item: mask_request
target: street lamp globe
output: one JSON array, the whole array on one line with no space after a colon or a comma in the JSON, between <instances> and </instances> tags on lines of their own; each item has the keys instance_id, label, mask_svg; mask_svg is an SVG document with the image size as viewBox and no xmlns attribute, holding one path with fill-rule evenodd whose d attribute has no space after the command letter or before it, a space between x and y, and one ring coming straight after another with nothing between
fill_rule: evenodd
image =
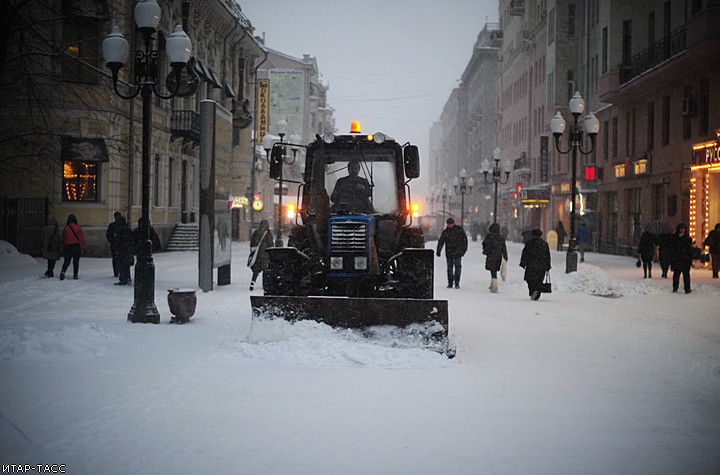
<instances>
[{"instance_id":1,"label":"street lamp globe","mask_svg":"<svg viewBox=\"0 0 720 475\"><path fill-rule=\"evenodd\" d=\"M140 0L137 4L134 10L135 21L139 29L144 33L148 32L152 33L155 32L160 21L161 9L157 2L154 0Z\"/></svg>"},{"instance_id":2,"label":"street lamp globe","mask_svg":"<svg viewBox=\"0 0 720 475\"><path fill-rule=\"evenodd\" d=\"M170 63L173 68L181 67L186 65L192 56L192 43L190 39L184 31L181 25L176 25L175 30L166 41L166 54Z\"/></svg>"},{"instance_id":3,"label":"street lamp globe","mask_svg":"<svg viewBox=\"0 0 720 475\"><path fill-rule=\"evenodd\" d=\"M569 104L570 112L575 116L580 116L584 112L585 106L585 102L577 90L571 99L570 98Z\"/></svg>"}]
</instances>

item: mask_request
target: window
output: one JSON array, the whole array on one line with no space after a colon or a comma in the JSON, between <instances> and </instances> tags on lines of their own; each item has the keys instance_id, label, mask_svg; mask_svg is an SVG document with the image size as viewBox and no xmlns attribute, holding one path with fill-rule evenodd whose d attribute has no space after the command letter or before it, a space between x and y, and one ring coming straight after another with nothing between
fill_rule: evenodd
<instances>
[{"instance_id":1,"label":"window","mask_svg":"<svg viewBox=\"0 0 720 475\"><path fill-rule=\"evenodd\" d=\"M648 15L648 47L654 46L655 41L655 13L651 11Z\"/></svg>"},{"instance_id":2,"label":"window","mask_svg":"<svg viewBox=\"0 0 720 475\"><path fill-rule=\"evenodd\" d=\"M628 242L632 243L636 243L639 241L639 237L641 233L641 188L632 188L627 191L628 205Z\"/></svg>"},{"instance_id":3,"label":"window","mask_svg":"<svg viewBox=\"0 0 720 475\"><path fill-rule=\"evenodd\" d=\"M606 119L603 123L602 131L603 133L603 158L606 162L609 158L609 138L610 134L609 127L609 123Z\"/></svg>"},{"instance_id":4,"label":"window","mask_svg":"<svg viewBox=\"0 0 720 475\"><path fill-rule=\"evenodd\" d=\"M63 201L94 202L98 201L98 193L97 186L99 179L99 169L98 162L86 162L71 160L65 160L63 163Z\"/></svg>"},{"instance_id":5,"label":"window","mask_svg":"<svg viewBox=\"0 0 720 475\"><path fill-rule=\"evenodd\" d=\"M637 111L633 108L631 112L630 119L630 155L634 157L636 153L636 149L637 121Z\"/></svg>"},{"instance_id":6,"label":"window","mask_svg":"<svg viewBox=\"0 0 720 475\"><path fill-rule=\"evenodd\" d=\"M173 191L175 186L174 167L174 159L169 157L168 162L168 174L167 197L167 206L172 207L174 204L174 198Z\"/></svg>"},{"instance_id":7,"label":"window","mask_svg":"<svg viewBox=\"0 0 720 475\"><path fill-rule=\"evenodd\" d=\"M63 23L63 48L62 77L64 81L92 85L97 84L98 76L97 72L99 55L99 23L97 19L74 16L67 16Z\"/></svg>"},{"instance_id":8,"label":"window","mask_svg":"<svg viewBox=\"0 0 720 475\"><path fill-rule=\"evenodd\" d=\"M699 84L698 113L699 117L698 130L699 135L707 135L709 132L709 112L710 108L709 91L709 81L706 79L700 79Z\"/></svg>"},{"instance_id":9,"label":"window","mask_svg":"<svg viewBox=\"0 0 720 475\"><path fill-rule=\"evenodd\" d=\"M618 121L617 117L613 117L612 120L612 157L617 159L618 155Z\"/></svg>"},{"instance_id":10,"label":"window","mask_svg":"<svg viewBox=\"0 0 720 475\"><path fill-rule=\"evenodd\" d=\"M570 4L568 7L568 36L571 38L575 37L576 10L576 5Z\"/></svg>"},{"instance_id":11,"label":"window","mask_svg":"<svg viewBox=\"0 0 720 475\"><path fill-rule=\"evenodd\" d=\"M618 215L618 207L617 192L606 192L605 197L608 213L608 222L605 237L608 244L615 245L617 241Z\"/></svg>"},{"instance_id":12,"label":"window","mask_svg":"<svg viewBox=\"0 0 720 475\"><path fill-rule=\"evenodd\" d=\"M653 206L654 204L653 213L653 219L658 220L665 220L665 184L653 185Z\"/></svg>"},{"instance_id":13,"label":"window","mask_svg":"<svg viewBox=\"0 0 720 475\"><path fill-rule=\"evenodd\" d=\"M608 72L608 51L609 45L608 28L604 27L602 31L602 63L601 65L603 74Z\"/></svg>"},{"instance_id":14,"label":"window","mask_svg":"<svg viewBox=\"0 0 720 475\"><path fill-rule=\"evenodd\" d=\"M161 160L159 154L156 154L154 164L154 201L154 206L160 206L160 170Z\"/></svg>"},{"instance_id":15,"label":"window","mask_svg":"<svg viewBox=\"0 0 720 475\"><path fill-rule=\"evenodd\" d=\"M615 177L617 178L621 178L625 177L626 173L625 174L626 170L625 164L621 164L619 165L615 165L614 167L615 173Z\"/></svg>"},{"instance_id":16,"label":"window","mask_svg":"<svg viewBox=\"0 0 720 475\"><path fill-rule=\"evenodd\" d=\"M662 145L669 145L670 141L670 96L663 96L662 115Z\"/></svg>"},{"instance_id":17,"label":"window","mask_svg":"<svg viewBox=\"0 0 720 475\"><path fill-rule=\"evenodd\" d=\"M638 160L633 163L634 170L634 174L637 175L647 174L648 172L648 160L646 159L640 159L642 160Z\"/></svg>"},{"instance_id":18,"label":"window","mask_svg":"<svg viewBox=\"0 0 720 475\"><path fill-rule=\"evenodd\" d=\"M575 90L575 77L574 70L570 68L567 72L567 91L568 95L567 98L568 102L571 100L574 95Z\"/></svg>"},{"instance_id":19,"label":"window","mask_svg":"<svg viewBox=\"0 0 720 475\"><path fill-rule=\"evenodd\" d=\"M647 149L652 151L654 144L654 134L655 106L654 102L649 102L647 105Z\"/></svg>"},{"instance_id":20,"label":"window","mask_svg":"<svg viewBox=\"0 0 720 475\"><path fill-rule=\"evenodd\" d=\"M622 52L622 64L628 66L631 64L632 58L632 21L628 20L623 22L623 27Z\"/></svg>"},{"instance_id":21,"label":"window","mask_svg":"<svg viewBox=\"0 0 720 475\"><path fill-rule=\"evenodd\" d=\"M630 156L630 141L631 143L630 134L631 134L630 129L631 121L630 117L630 113L629 110L626 114L625 121L625 156Z\"/></svg>"},{"instance_id":22,"label":"window","mask_svg":"<svg viewBox=\"0 0 720 475\"><path fill-rule=\"evenodd\" d=\"M73 202L98 202L98 188L100 168L100 164L109 160L104 139L92 139L63 136L61 140L61 158L63 163L62 190L62 200Z\"/></svg>"}]
</instances>

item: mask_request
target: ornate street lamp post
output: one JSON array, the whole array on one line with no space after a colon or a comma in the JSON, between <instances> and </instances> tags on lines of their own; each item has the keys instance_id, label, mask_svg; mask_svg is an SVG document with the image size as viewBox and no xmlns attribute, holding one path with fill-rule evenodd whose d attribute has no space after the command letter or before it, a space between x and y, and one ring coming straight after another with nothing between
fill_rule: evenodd
<instances>
[{"instance_id":1,"label":"ornate street lamp post","mask_svg":"<svg viewBox=\"0 0 720 475\"><path fill-rule=\"evenodd\" d=\"M491 170L489 161L486 159L482 162L481 167L485 181L488 185L494 182L494 202L493 223L497 223L498 184L507 184L509 180L509 176L511 172L511 165L509 160L504 160L501 167L500 163L501 159L501 151L497 146L493 152L494 165ZM492 171L492 175L488 177L489 171ZM504 173L504 181L502 176Z\"/></svg>"},{"instance_id":2,"label":"ornate street lamp post","mask_svg":"<svg viewBox=\"0 0 720 475\"><path fill-rule=\"evenodd\" d=\"M566 123L560 112L558 111L551 121L551 129L555 138L555 143L557 151L562 154L572 153L572 165L570 228L570 237L566 260L566 273L577 272L577 243L575 231L575 205L577 189L576 184L577 155L578 151L585 155L592 153L595 147L596 139L599 129L599 122L593 113L588 113L584 119L584 127L578 124L578 119L584 110L585 104L583 99L577 91L569 102L569 107L574 120L569 130L569 148L563 151L560 146L560 139L566 128ZM587 134L591 140L591 144L588 150L583 149L584 135Z\"/></svg>"},{"instance_id":3,"label":"ornate street lamp post","mask_svg":"<svg viewBox=\"0 0 720 475\"><path fill-rule=\"evenodd\" d=\"M460 180L457 176L453 180L453 185L455 193L461 195L461 225L464 225L464 198L466 194L471 194L474 185L474 181L472 177L467 178L467 171L463 168L460 172Z\"/></svg>"},{"instance_id":4,"label":"ornate street lamp post","mask_svg":"<svg viewBox=\"0 0 720 475\"><path fill-rule=\"evenodd\" d=\"M113 26L112 31L102 43L103 57L108 68L112 71L113 87L116 94L121 98L131 100L140 95L143 101L142 202L143 240L139 245L137 263L135 267L134 302L127 319L134 323L159 323L160 317L154 301L155 271L152 255L152 243L150 239L150 218L149 213L150 191L150 165L152 130L152 93L163 99L194 94L198 84L188 87L182 84L182 70L187 67L191 57L192 43L179 24L166 42L166 54L173 71L172 78L169 82L175 88L167 94L161 93L158 88L160 83L158 63L159 52L153 48L153 37L160 20L161 9L155 0L140 0L134 10L135 21L144 38L144 49L136 50L134 60L134 85L128 85L129 94L125 94L118 89L118 71L123 67L129 52L128 43L117 26Z\"/></svg>"},{"instance_id":5,"label":"ornate street lamp post","mask_svg":"<svg viewBox=\"0 0 720 475\"><path fill-rule=\"evenodd\" d=\"M445 222L446 202L449 198L448 193L447 184L443 182L441 189L438 193L437 199L442 202L442 221L441 226L444 226Z\"/></svg>"}]
</instances>

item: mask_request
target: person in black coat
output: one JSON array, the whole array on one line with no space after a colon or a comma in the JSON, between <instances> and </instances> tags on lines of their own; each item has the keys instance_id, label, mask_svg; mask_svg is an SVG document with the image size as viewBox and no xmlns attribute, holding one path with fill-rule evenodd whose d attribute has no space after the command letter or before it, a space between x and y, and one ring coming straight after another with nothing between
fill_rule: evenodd
<instances>
[{"instance_id":1,"label":"person in black coat","mask_svg":"<svg viewBox=\"0 0 720 475\"><path fill-rule=\"evenodd\" d=\"M687 234L687 226L683 223L679 223L676 228L676 232L673 238L673 253L674 257L672 265L673 275L673 292L677 292L681 274L683 277L684 290L686 294L691 292L690 269L692 264L693 250L693 244L691 239Z\"/></svg>"},{"instance_id":2,"label":"person in black coat","mask_svg":"<svg viewBox=\"0 0 720 475\"><path fill-rule=\"evenodd\" d=\"M546 272L551 269L551 256L549 246L542 238L542 231L534 228L531 232L531 239L524 245L519 266L525 269L524 275L524 279L527 283L529 294L532 300L537 300L540 298L541 288Z\"/></svg>"},{"instance_id":3,"label":"person in black coat","mask_svg":"<svg viewBox=\"0 0 720 475\"><path fill-rule=\"evenodd\" d=\"M135 253L139 254L140 243L145 240L145 233L146 225L145 221L142 217L138 219L138 226L133 231L133 238L135 249ZM158 236L152 225L149 225L149 236L152 243L152 252L161 250L161 244Z\"/></svg>"},{"instance_id":4,"label":"person in black coat","mask_svg":"<svg viewBox=\"0 0 720 475\"><path fill-rule=\"evenodd\" d=\"M372 189L367 179L359 176L361 168L361 164L359 160L351 160L348 165L348 176L339 179L337 182L330 198L334 205L333 210L338 211L345 206L348 212L361 213L372 213L373 210L370 199L372 195Z\"/></svg>"},{"instance_id":5,"label":"person in black coat","mask_svg":"<svg viewBox=\"0 0 720 475\"><path fill-rule=\"evenodd\" d=\"M468 241L466 234L462 226L456 225L453 218L448 218L446 222L447 226L442 232L437 245L436 255L440 258L443 245L445 248L445 253L447 264L448 289L454 287L458 290L461 275L462 263L462 258L467 251Z\"/></svg>"},{"instance_id":6,"label":"person in black coat","mask_svg":"<svg viewBox=\"0 0 720 475\"><path fill-rule=\"evenodd\" d=\"M703 244L709 248L709 253L711 257L712 278L718 278L720 271L720 223L717 223L712 231L710 231Z\"/></svg>"},{"instance_id":7,"label":"person in black coat","mask_svg":"<svg viewBox=\"0 0 720 475\"><path fill-rule=\"evenodd\" d=\"M674 235L668 231L660 234L658 238L659 250L659 261L662 272L661 278L667 278L670 267L674 258L674 252L673 247Z\"/></svg>"},{"instance_id":8,"label":"person in black coat","mask_svg":"<svg viewBox=\"0 0 720 475\"><path fill-rule=\"evenodd\" d=\"M644 278L652 278L652 264L657 243L656 237L648 228L641 234L638 246L638 250L642 263L644 275Z\"/></svg>"},{"instance_id":9,"label":"person in black coat","mask_svg":"<svg viewBox=\"0 0 720 475\"><path fill-rule=\"evenodd\" d=\"M116 244L114 240L116 228L119 227L120 219L124 219L119 211L114 212L114 221L108 225L106 232L106 238L110 245L112 260L112 265L113 269L114 277L119 277L119 259ZM126 226L127 224L126 220L125 222Z\"/></svg>"},{"instance_id":10,"label":"person in black coat","mask_svg":"<svg viewBox=\"0 0 720 475\"><path fill-rule=\"evenodd\" d=\"M557 251L562 251L564 242L567 236L567 233L565 229L564 225L562 221L558 221L558 223L555 230L557 234Z\"/></svg>"},{"instance_id":11,"label":"person in black coat","mask_svg":"<svg viewBox=\"0 0 720 475\"><path fill-rule=\"evenodd\" d=\"M490 291L493 293L498 293L498 286L497 273L501 267L503 259L507 261L508 257L506 242L500 231L500 224L494 223L489 226L488 233L482 243L483 250L483 254L487 256L485 263L485 269L490 271L491 277Z\"/></svg>"},{"instance_id":12,"label":"person in black coat","mask_svg":"<svg viewBox=\"0 0 720 475\"><path fill-rule=\"evenodd\" d=\"M133 233L124 217L121 216L114 227L113 240L117 261L119 282L114 285L128 285L131 283L130 270L131 266L134 265L134 251L135 249Z\"/></svg>"}]
</instances>

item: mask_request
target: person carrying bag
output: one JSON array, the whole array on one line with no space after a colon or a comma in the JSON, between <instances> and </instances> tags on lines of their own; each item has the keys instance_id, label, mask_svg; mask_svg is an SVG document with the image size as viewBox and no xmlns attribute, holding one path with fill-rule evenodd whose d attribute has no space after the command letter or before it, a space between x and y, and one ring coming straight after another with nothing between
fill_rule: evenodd
<instances>
[{"instance_id":1,"label":"person carrying bag","mask_svg":"<svg viewBox=\"0 0 720 475\"><path fill-rule=\"evenodd\" d=\"M534 228L531 232L531 239L526 243L521 255L520 266L525 269L524 275L524 279L527 283L529 293L531 300L539 300L541 293L548 293L552 292L552 287L550 280L549 272L551 268L551 256L548 243L542 239L542 231Z\"/></svg>"}]
</instances>

